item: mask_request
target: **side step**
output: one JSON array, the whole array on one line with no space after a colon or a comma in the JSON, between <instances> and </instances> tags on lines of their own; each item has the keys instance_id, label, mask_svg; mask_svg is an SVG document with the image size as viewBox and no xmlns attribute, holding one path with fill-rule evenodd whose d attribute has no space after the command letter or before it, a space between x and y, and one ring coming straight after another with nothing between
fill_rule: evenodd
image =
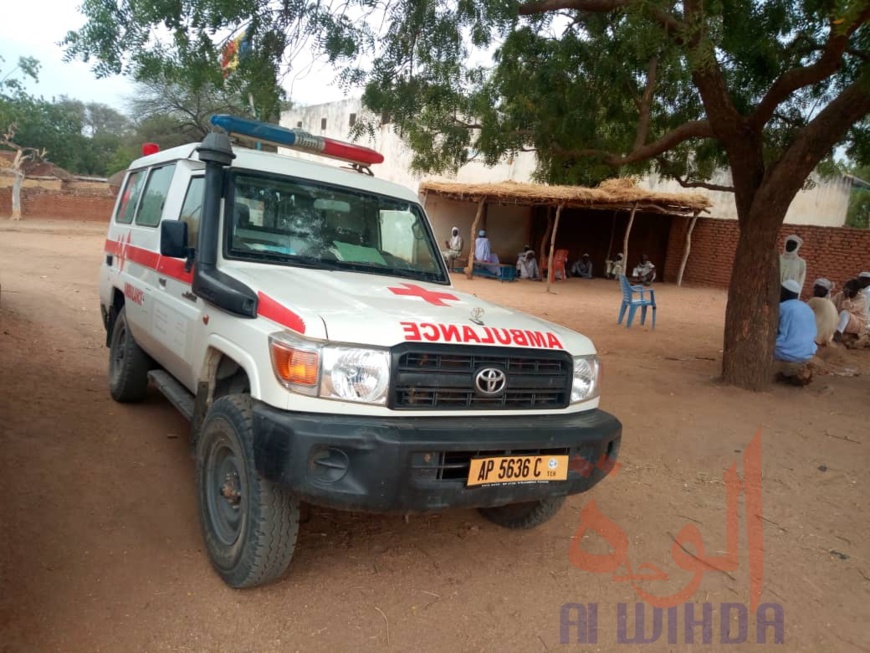
<instances>
[{"instance_id":1,"label":"side step","mask_svg":"<svg viewBox=\"0 0 870 653\"><path fill-rule=\"evenodd\" d=\"M148 372L148 378L157 388L174 406L184 416L191 422L194 413L195 399L193 395L169 373L163 370L153 370Z\"/></svg>"}]
</instances>

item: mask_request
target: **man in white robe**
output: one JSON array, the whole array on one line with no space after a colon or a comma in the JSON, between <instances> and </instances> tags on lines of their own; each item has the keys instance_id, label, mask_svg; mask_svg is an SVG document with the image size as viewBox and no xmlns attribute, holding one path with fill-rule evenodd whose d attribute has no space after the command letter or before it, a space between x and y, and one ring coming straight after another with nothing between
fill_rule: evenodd
<instances>
[{"instance_id":1,"label":"man in white robe","mask_svg":"<svg viewBox=\"0 0 870 653\"><path fill-rule=\"evenodd\" d=\"M796 235L791 235L786 238L783 252L780 256L780 283L790 279L796 281L799 285L801 289L800 296L805 282L806 272L806 261L797 254L803 243L802 239Z\"/></svg>"}]
</instances>

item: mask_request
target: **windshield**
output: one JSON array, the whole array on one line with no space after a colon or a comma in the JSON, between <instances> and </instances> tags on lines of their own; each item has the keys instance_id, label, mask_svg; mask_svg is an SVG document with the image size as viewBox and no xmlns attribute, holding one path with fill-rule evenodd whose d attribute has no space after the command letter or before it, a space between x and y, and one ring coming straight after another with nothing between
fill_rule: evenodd
<instances>
[{"instance_id":1,"label":"windshield","mask_svg":"<svg viewBox=\"0 0 870 653\"><path fill-rule=\"evenodd\" d=\"M414 203L348 188L318 184L311 181L246 172L233 173L227 213L228 219L226 257L335 270L344 270L403 277L441 283L448 283L439 252L435 247L422 210Z\"/></svg>"}]
</instances>

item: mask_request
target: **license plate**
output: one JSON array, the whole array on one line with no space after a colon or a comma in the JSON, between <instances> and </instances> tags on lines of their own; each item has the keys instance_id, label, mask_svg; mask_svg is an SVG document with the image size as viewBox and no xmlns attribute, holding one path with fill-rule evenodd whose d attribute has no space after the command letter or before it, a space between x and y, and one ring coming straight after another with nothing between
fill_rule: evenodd
<instances>
[{"instance_id":1,"label":"license plate","mask_svg":"<svg viewBox=\"0 0 870 653\"><path fill-rule=\"evenodd\" d=\"M568 455L541 455L539 456L519 456L511 457L479 458L471 460L467 486L474 486L494 484L505 484L562 481L567 479L568 465Z\"/></svg>"}]
</instances>

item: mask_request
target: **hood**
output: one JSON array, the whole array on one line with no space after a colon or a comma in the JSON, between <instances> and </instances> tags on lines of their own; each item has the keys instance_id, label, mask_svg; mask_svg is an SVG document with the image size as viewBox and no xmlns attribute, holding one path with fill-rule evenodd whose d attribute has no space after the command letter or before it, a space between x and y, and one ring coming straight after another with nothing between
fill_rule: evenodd
<instances>
[{"instance_id":1,"label":"hood","mask_svg":"<svg viewBox=\"0 0 870 653\"><path fill-rule=\"evenodd\" d=\"M561 326L480 299L470 294L458 292L452 287L408 279L351 272L315 270L224 261L222 269L253 289L260 298L258 314L310 337L339 342L366 344L387 347L407 342L526 347L555 350L565 350L574 355L595 353L594 346L588 338Z\"/></svg>"}]
</instances>

